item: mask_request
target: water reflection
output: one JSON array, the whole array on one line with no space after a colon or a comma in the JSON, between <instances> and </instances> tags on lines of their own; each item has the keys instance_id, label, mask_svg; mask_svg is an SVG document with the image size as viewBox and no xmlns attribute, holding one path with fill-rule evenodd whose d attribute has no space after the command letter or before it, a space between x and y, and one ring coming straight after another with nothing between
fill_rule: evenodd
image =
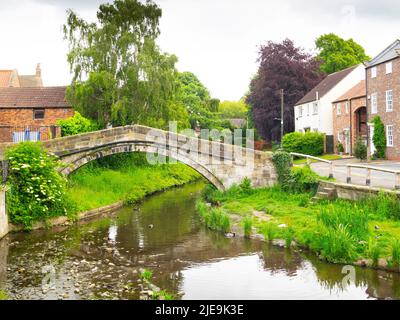
<instances>
[{"instance_id":1,"label":"water reflection","mask_svg":"<svg viewBox=\"0 0 400 320\"><path fill-rule=\"evenodd\" d=\"M204 229L195 213L195 202L203 185L199 183L152 197L136 208L125 208L113 217L79 225L71 228L12 235L0 242L0 287L5 287L13 299L82 299L99 298L138 299L140 295L138 288L138 275L143 267L153 270L155 284L182 299L340 299L400 298L400 275L357 268L355 282L344 288L342 282L344 275L341 266L327 264L304 252L295 252L275 247L259 242L240 239L228 239L221 235ZM53 270L50 280L53 284L43 288L43 270Z\"/></svg>"}]
</instances>

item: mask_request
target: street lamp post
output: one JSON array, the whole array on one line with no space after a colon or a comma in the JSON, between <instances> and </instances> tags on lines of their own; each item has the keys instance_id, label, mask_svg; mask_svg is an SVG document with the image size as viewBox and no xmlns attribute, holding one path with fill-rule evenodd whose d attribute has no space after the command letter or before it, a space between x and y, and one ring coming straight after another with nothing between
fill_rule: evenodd
<instances>
[{"instance_id":1,"label":"street lamp post","mask_svg":"<svg viewBox=\"0 0 400 320\"><path fill-rule=\"evenodd\" d=\"M281 133L280 146L282 149L282 144L284 133L284 90L282 89L280 90L281 108L281 116L280 118L276 118L273 120L280 121L281 127Z\"/></svg>"}]
</instances>

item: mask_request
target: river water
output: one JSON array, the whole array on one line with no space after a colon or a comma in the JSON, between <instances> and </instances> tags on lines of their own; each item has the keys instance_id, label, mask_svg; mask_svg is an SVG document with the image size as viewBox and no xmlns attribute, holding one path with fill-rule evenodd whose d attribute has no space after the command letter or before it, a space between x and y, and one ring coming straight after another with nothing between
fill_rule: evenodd
<instances>
[{"instance_id":1,"label":"river water","mask_svg":"<svg viewBox=\"0 0 400 320\"><path fill-rule=\"evenodd\" d=\"M178 299L232 299L236 300L261 299L400 299L400 276L396 274L358 268L348 270L342 266L328 264L320 261L311 254L279 248L256 240L229 239L220 234L206 230L201 224L195 210L195 203L204 185L200 182L150 197L136 207L123 209L114 216L69 227L23 234L13 234L0 241L0 289L6 290L12 299L139 299L141 295L138 281L140 272L145 268L153 272L152 283L172 294Z\"/></svg>"}]
</instances>

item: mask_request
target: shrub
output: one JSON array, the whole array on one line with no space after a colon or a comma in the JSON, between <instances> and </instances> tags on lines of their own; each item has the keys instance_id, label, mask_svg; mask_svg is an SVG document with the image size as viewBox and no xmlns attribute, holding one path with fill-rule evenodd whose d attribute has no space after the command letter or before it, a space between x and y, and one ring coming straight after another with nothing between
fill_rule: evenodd
<instances>
[{"instance_id":1,"label":"shrub","mask_svg":"<svg viewBox=\"0 0 400 320\"><path fill-rule=\"evenodd\" d=\"M361 139L357 139L355 146L354 154L356 157L357 158L361 160L366 160L367 158L367 147Z\"/></svg>"},{"instance_id":2,"label":"shrub","mask_svg":"<svg viewBox=\"0 0 400 320\"><path fill-rule=\"evenodd\" d=\"M324 151L324 135L320 133L312 132L308 132L304 134L297 132L293 132L285 135L282 141L282 146L285 151L290 153L291 152L300 153L315 156L322 155Z\"/></svg>"},{"instance_id":3,"label":"shrub","mask_svg":"<svg viewBox=\"0 0 400 320\"><path fill-rule=\"evenodd\" d=\"M374 156L379 159L384 159L386 156L386 147L387 143L384 124L383 123L379 116L376 116L372 121L374 125L374 131L373 142L376 149Z\"/></svg>"},{"instance_id":4,"label":"shrub","mask_svg":"<svg viewBox=\"0 0 400 320\"><path fill-rule=\"evenodd\" d=\"M302 153L302 146L304 135L304 134L298 132L295 132L287 134L283 137L282 143L282 146L285 151L288 152Z\"/></svg>"},{"instance_id":5,"label":"shrub","mask_svg":"<svg viewBox=\"0 0 400 320\"><path fill-rule=\"evenodd\" d=\"M340 142L338 142L336 148L337 148L337 152L339 153L343 153L345 151L344 148L343 144Z\"/></svg>"},{"instance_id":6,"label":"shrub","mask_svg":"<svg viewBox=\"0 0 400 320\"><path fill-rule=\"evenodd\" d=\"M61 132L62 136L69 136L78 134L88 132L94 131L98 129L98 126L92 121L82 116L79 112L75 112L73 117L72 117L65 119L58 120L57 123L61 128Z\"/></svg>"},{"instance_id":7,"label":"shrub","mask_svg":"<svg viewBox=\"0 0 400 320\"><path fill-rule=\"evenodd\" d=\"M7 199L8 203L8 211L11 221L18 224L22 224L28 230L34 221L45 221L48 217L66 215L74 210L72 203L66 196L66 180L57 171L58 162L55 157L48 154L39 143L28 142L24 142L7 149L5 157L9 162L9 171L8 184L10 188Z\"/></svg>"},{"instance_id":8,"label":"shrub","mask_svg":"<svg viewBox=\"0 0 400 320\"><path fill-rule=\"evenodd\" d=\"M296 192L316 192L319 182L319 175L313 172L309 166L304 166L302 167L298 167L292 168L291 172L287 180L283 183L283 188L289 191Z\"/></svg>"},{"instance_id":9,"label":"shrub","mask_svg":"<svg viewBox=\"0 0 400 320\"><path fill-rule=\"evenodd\" d=\"M291 171L291 167L293 166L292 159L292 158L289 153L281 150L279 150L273 154L272 160L274 164L277 174L278 178L278 182L283 185L287 180L289 178Z\"/></svg>"}]
</instances>

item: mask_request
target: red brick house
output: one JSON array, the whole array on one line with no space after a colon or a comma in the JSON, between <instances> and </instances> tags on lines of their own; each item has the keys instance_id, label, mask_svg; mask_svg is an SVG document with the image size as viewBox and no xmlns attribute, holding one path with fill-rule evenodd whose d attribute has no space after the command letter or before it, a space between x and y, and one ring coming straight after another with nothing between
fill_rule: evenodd
<instances>
[{"instance_id":1,"label":"red brick house","mask_svg":"<svg viewBox=\"0 0 400 320\"><path fill-rule=\"evenodd\" d=\"M0 88L13 87L42 87L43 85L41 74L40 64L38 64L36 68L36 73L33 75L19 75L17 70L0 70Z\"/></svg>"},{"instance_id":2,"label":"red brick house","mask_svg":"<svg viewBox=\"0 0 400 320\"><path fill-rule=\"evenodd\" d=\"M372 139L374 132L374 128L371 122L375 116L379 116L384 123L387 141L386 156L392 160L400 160L400 40L397 40L388 47L373 59L366 64L366 81L367 103L367 109L369 125L369 154L373 156L375 149Z\"/></svg>"},{"instance_id":3,"label":"red brick house","mask_svg":"<svg viewBox=\"0 0 400 320\"><path fill-rule=\"evenodd\" d=\"M0 88L0 142L16 142L29 140L31 141L46 140L61 136L60 128L56 124L57 120L67 118L73 116L74 111L65 98L66 91L66 87L9 87L5 88Z\"/></svg>"},{"instance_id":4,"label":"red brick house","mask_svg":"<svg viewBox=\"0 0 400 320\"><path fill-rule=\"evenodd\" d=\"M363 80L340 97L333 102L333 121L334 143L337 152L338 152L337 147L339 142L343 145L345 154L353 155L354 146L358 138L362 140L366 145L368 141L368 132L366 100L366 89L365 80Z\"/></svg>"}]
</instances>

